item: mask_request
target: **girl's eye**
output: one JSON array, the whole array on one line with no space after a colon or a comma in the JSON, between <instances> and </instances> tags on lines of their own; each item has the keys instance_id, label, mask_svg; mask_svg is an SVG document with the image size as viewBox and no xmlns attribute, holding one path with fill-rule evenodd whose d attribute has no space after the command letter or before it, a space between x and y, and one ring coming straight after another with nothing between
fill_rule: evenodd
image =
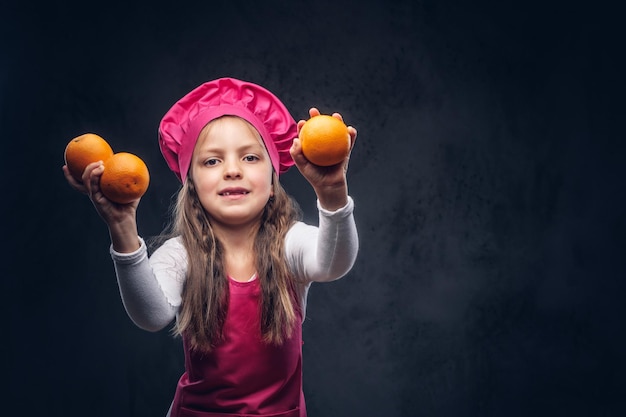
<instances>
[{"instance_id":1,"label":"girl's eye","mask_svg":"<svg viewBox=\"0 0 626 417\"><path fill-rule=\"evenodd\" d=\"M253 162L259 160L259 158L255 155L246 155L244 158L245 161L249 162Z\"/></svg>"},{"instance_id":2,"label":"girl's eye","mask_svg":"<svg viewBox=\"0 0 626 417\"><path fill-rule=\"evenodd\" d=\"M210 158L212 159L207 159L204 163L204 165L209 166L213 166L217 164L218 162L218 160L214 158Z\"/></svg>"}]
</instances>

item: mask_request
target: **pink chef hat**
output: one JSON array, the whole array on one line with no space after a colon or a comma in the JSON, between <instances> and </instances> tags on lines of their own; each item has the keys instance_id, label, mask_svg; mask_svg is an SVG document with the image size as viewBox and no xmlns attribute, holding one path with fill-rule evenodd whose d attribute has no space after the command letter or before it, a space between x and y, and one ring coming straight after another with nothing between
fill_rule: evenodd
<instances>
[{"instance_id":1,"label":"pink chef hat","mask_svg":"<svg viewBox=\"0 0 626 417\"><path fill-rule=\"evenodd\" d=\"M159 146L168 165L181 182L185 181L191 162L192 155L199 133L207 123L221 116L230 115L241 117L253 125L259 133L269 154L275 172L279 174L288 170L294 163L289 152L293 140L297 135L297 124L281 101L269 91L255 84L231 78L220 78L200 85L182 98L165 114L159 126Z\"/></svg>"}]
</instances>

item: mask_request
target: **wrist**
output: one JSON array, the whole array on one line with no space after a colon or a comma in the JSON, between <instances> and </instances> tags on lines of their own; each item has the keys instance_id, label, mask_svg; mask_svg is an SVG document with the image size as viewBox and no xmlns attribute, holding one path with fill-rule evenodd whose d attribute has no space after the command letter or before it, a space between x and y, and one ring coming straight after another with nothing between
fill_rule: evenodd
<instances>
[{"instance_id":1,"label":"wrist","mask_svg":"<svg viewBox=\"0 0 626 417\"><path fill-rule=\"evenodd\" d=\"M348 193L347 186L345 183L340 185L320 188L316 188L315 190L319 203L322 208L326 210L333 211L337 210L345 206L348 202Z\"/></svg>"},{"instance_id":2,"label":"wrist","mask_svg":"<svg viewBox=\"0 0 626 417\"><path fill-rule=\"evenodd\" d=\"M128 253L135 252L141 245L138 234L137 227L135 222L129 222L127 223L115 223L109 225L109 232L113 248L116 252L123 253Z\"/></svg>"}]
</instances>

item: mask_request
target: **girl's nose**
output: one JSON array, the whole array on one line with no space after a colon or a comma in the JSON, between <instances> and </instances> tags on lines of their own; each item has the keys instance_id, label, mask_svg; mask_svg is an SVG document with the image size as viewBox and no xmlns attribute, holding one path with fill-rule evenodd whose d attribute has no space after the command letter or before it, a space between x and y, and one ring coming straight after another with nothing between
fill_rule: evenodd
<instances>
[{"instance_id":1,"label":"girl's nose","mask_svg":"<svg viewBox=\"0 0 626 417\"><path fill-rule=\"evenodd\" d=\"M242 171L240 166L238 162L236 161L232 161L228 162L224 162L224 177L228 179L237 178L241 178L242 174Z\"/></svg>"}]
</instances>

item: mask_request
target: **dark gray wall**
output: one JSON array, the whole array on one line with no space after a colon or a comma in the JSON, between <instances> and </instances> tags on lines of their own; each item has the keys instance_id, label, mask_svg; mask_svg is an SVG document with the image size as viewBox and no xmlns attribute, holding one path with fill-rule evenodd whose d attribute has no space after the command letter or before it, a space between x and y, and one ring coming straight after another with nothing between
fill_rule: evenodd
<instances>
[{"instance_id":1,"label":"dark gray wall","mask_svg":"<svg viewBox=\"0 0 626 417\"><path fill-rule=\"evenodd\" d=\"M618 416L626 412L624 350L625 242L622 43L617 11L598 3L518 1L304 1L214 2L81 2L3 3L0 14L0 155L4 252L2 264L5 376L4 406L15 405L19 415L60 416L163 416L183 366L180 342L164 331L152 335L133 326L122 308L108 251L108 234L87 199L67 187L61 172L64 146L71 138L89 130L103 135L117 151L135 152L147 161L153 181L139 208L139 231L146 237L158 234L166 221L169 202L178 185L161 158L156 141L157 122L173 102L202 81L230 75L263 84L281 97L299 120L313 104L326 113L338 111L360 132L349 172L350 191L355 200L362 249L354 270L342 281L312 287L304 330L305 386L310 416ZM298 199L308 220L315 221L314 197L295 169L283 177L287 190Z\"/></svg>"}]
</instances>

